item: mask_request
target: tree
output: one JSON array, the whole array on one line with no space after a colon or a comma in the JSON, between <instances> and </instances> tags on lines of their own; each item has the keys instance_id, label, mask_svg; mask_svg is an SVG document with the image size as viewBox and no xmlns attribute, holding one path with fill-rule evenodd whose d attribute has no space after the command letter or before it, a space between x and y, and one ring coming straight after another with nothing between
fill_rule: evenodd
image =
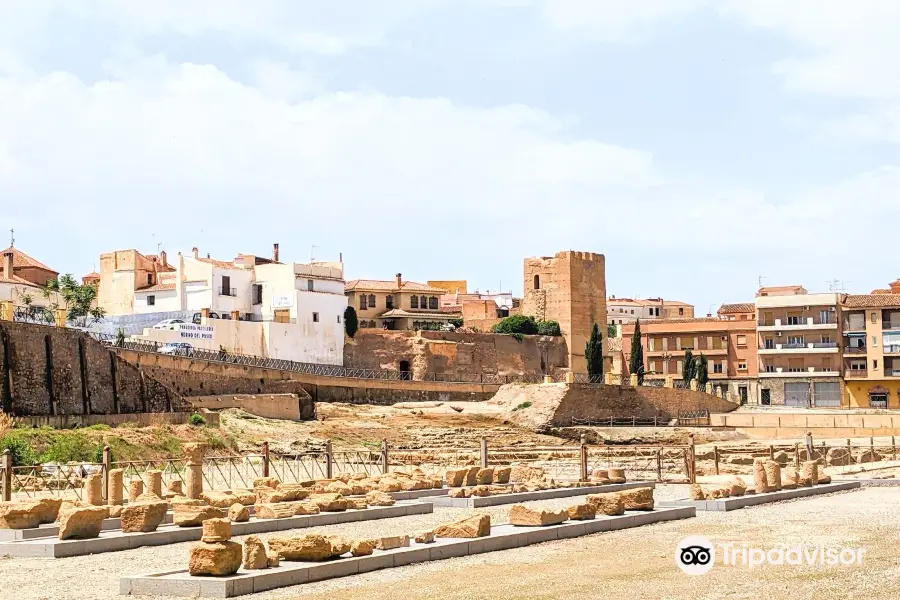
<instances>
[{"instance_id":1,"label":"tree","mask_svg":"<svg viewBox=\"0 0 900 600\"><path fill-rule=\"evenodd\" d=\"M642 385L645 372L643 350L641 340L640 322L637 319L631 342L631 355L629 368L630 374L637 375L638 381L638 385Z\"/></svg>"},{"instance_id":2,"label":"tree","mask_svg":"<svg viewBox=\"0 0 900 600\"><path fill-rule=\"evenodd\" d=\"M603 375L604 368L603 359L603 342L598 325L594 323L589 340L586 344L585 351L585 357L587 364L588 373L590 377L599 377Z\"/></svg>"},{"instance_id":3,"label":"tree","mask_svg":"<svg viewBox=\"0 0 900 600\"><path fill-rule=\"evenodd\" d=\"M493 326L492 331L496 333L507 334L536 335L538 332L538 322L531 316L517 315L513 315L503 319L498 323Z\"/></svg>"},{"instance_id":4,"label":"tree","mask_svg":"<svg viewBox=\"0 0 900 600\"><path fill-rule=\"evenodd\" d=\"M553 336L557 337L562 335L560 326L558 322L550 320L546 321L537 321L538 334L544 336Z\"/></svg>"},{"instance_id":5,"label":"tree","mask_svg":"<svg viewBox=\"0 0 900 600\"><path fill-rule=\"evenodd\" d=\"M86 284L80 285L71 274L66 274L57 279L49 281L42 290L42 294L50 303L49 308L53 311L61 308L56 301L57 297L62 299L65 305L67 321L71 322L77 327L86 327L90 324L100 321L105 315L105 310L94 305L97 297L97 286L93 284Z\"/></svg>"},{"instance_id":6,"label":"tree","mask_svg":"<svg viewBox=\"0 0 900 600\"><path fill-rule=\"evenodd\" d=\"M706 385L709 380L708 371L708 359L702 352L696 360L695 371L695 376L698 382L698 384L701 388Z\"/></svg>"},{"instance_id":7,"label":"tree","mask_svg":"<svg viewBox=\"0 0 900 600\"><path fill-rule=\"evenodd\" d=\"M358 330L359 326L358 318L355 310L353 306L347 306L344 312L345 333L351 338L353 338Z\"/></svg>"},{"instance_id":8,"label":"tree","mask_svg":"<svg viewBox=\"0 0 900 600\"><path fill-rule=\"evenodd\" d=\"M618 330L617 325L613 324L608 324L607 327L607 334L608 338L614 338L618 336Z\"/></svg>"},{"instance_id":9,"label":"tree","mask_svg":"<svg viewBox=\"0 0 900 600\"><path fill-rule=\"evenodd\" d=\"M694 358L690 349L685 351L682 369L682 378L687 385L690 381L694 379L695 373L695 365Z\"/></svg>"}]
</instances>

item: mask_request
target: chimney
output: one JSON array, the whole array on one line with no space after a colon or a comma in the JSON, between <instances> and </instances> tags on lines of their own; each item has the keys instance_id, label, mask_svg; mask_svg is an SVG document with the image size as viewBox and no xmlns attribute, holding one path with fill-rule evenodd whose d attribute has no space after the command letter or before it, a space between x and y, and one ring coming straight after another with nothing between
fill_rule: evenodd
<instances>
[{"instance_id":1,"label":"chimney","mask_svg":"<svg viewBox=\"0 0 900 600\"><path fill-rule=\"evenodd\" d=\"M272 258L273 262L278 262L279 260L279 244L274 242L273 247L273 251Z\"/></svg>"},{"instance_id":2,"label":"chimney","mask_svg":"<svg viewBox=\"0 0 900 600\"><path fill-rule=\"evenodd\" d=\"M194 259L198 259L199 257L199 251L197 247L193 247L192 250L193 257Z\"/></svg>"},{"instance_id":3,"label":"chimney","mask_svg":"<svg viewBox=\"0 0 900 600\"><path fill-rule=\"evenodd\" d=\"M397 272L396 277L396 284L398 289L402 287L402 274Z\"/></svg>"},{"instance_id":4,"label":"chimney","mask_svg":"<svg viewBox=\"0 0 900 600\"><path fill-rule=\"evenodd\" d=\"M8 252L3 255L3 275L6 280L11 280L13 275L13 252Z\"/></svg>"},{"instance_id":5,"label":"chimney","mask_svg":"<svg viewBox=\"0 0 900 600\"><path fill-rule=\"evenodd\" d=\"M164 250L160 252L159 256L161 263L164 268L168 268L167 257L166 253Z\"/></svg>"},{"instance_id":6,"label":"chimney","mask_svg":"<svg viewBox=\"0 0 900 600\"><path fill-rule=\"evenodd\" d=\"M207 259L210 259L211 258L210 253L207 253Z\"/></svg>"}]
</instances>

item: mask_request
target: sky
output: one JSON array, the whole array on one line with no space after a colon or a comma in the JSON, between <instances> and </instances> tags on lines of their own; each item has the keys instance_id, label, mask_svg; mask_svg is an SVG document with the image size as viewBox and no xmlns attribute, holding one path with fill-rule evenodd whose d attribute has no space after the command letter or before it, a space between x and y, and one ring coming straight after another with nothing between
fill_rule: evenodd
<instances>
[{"instance_id":1,"label":"sky","mask_svg":"<svg viewBox=\"0 0 900 600\"><path fill-rule=\"evenodd\" d=\"M751 301L758 285L802 284L811 291L828 291L833 279L847 292L866 293L900 277L893 240L900 206L900 0L254 0L0 0L0 243L13 228L17 247L61 272L82 275L98 267L99 254L117 249L190 253L192 246L223 260L242 252L266 256L278 241L282 260L345 260L346 278L467 279L470 289L522 291L522 259L572 249L605 254L608 293L620 296L660 296L694 303L701 314L725 302Z\"/></svg>"}]
</instances>

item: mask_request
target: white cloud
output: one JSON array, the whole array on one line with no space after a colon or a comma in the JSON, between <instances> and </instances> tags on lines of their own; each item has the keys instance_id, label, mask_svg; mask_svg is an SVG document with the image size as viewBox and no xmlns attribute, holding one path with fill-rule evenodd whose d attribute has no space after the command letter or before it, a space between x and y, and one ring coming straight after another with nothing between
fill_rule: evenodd
<instances>
[{"instance_id":1,"label":"white cloud","mask_svg":"<svg viewBox=\"0 0 900 600\"><path fill-rule=\"evenodd\" d=\"M648 34L660 22L682 14L689 13L708 4L709 0L538 0L537 2L550 27L555 30L567 34L575 33L606 41L620 42L638 39Z\"/></svg>"}]
</instances>

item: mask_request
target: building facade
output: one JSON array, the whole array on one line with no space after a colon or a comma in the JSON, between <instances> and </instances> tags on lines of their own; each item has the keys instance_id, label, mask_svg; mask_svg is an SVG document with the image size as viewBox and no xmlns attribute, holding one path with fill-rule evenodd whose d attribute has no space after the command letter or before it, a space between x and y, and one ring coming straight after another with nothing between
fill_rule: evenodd
<instances>
[{"instance_id":1,"label":"building facade","mask_svg":"<svg viewBox=\"0 0 900 600\"><path fill-rule=\"evenodd\" d=\"M839 295L835 293L809 294L800 286L790 286L782 288L762 288L756 300L759 366L759 405L784 405L798 407L840 407L843 393L842 384L840 313Z\"/></svg>"},{"instance_id":2,"label":"building facade","mask_svg":"<svg viewBox=\"0 0 900 600\"><path fill-rule=\"evenodd\" d=\"M0 252L0 302L11 302L13 306L27 306L44 307L55 303L60 304L61 300L55 293L49 298L45 297L42 292L48 282L58 278L59 273L12 246Z\"/></svg>"},{"instance_id":3,"label":"building facade","mask_svg":"<svg viewBox=\"0 0 900 600\"><path fill-rule=\"evenodd\" d=\"M378 328L392 330L439 329L462 317L457 309L442 309L440 301L441 296L446 293L445 289L402 279L402 274L398 273L393 281L356 279L346 282L345 291L349 305L355 308L361 328Z\"/></svg>"},{"instance_id":4,"label":"building facade","mask_svg":"<svg viewBox=\"0 0 900 600\"><path fill-rule=\"evenodd\" d=\"M842 356L845 385L845 406L856 408L900 408L900 294L887 293L860 295L845 295L841 301Z\"/></svg>"},{"instance_id":5,"label":"building facade","mask_svg":"<svg viewBox=\"0 0 900 600\"><path fill-rule=\"evenodd\" d=\"M686 351L690 350L695 359L702 354L707 358L709 379L714 388L720 388L723 395L730 394L733 400L742 404L752 403L757 394L757 363L755 321L731 320L719 318L695 318L691 319L667 319L640 321L646 380L663 380L668 377L681 381ZM623 372L629 374L631 351L631 341L635 325L624 325L621 340Z\"/></svg>"},{"instance_id":6,"label":"building facade","mask_svg":"<svg viewBox=\"0 0 900 600\"><path fill-rule=\"evenodd\" d=\"M606 303L605 261L604 255L586 252L566 251L557 253L554 257L528 258L524 260L524 296L521 307L521 314L541 320L557 321L568 346L569 356L569 368L576 373L587 372L584 350L594 324L602 325L607 322Z\"/></svg>"},{"instance_id":7,"label":"building facade","mask_svg":"<svg viewBox=\"0 0 900 600\"><path fill-rule=\"evenodd\" d=\"M607 300L607 324L622 325L633 323L638 319L644 320L661 319L687 319L695 317L694 306L683 302L666 300L659 298L637 299L610 296Z\"/></svg>"}]
</instances>

